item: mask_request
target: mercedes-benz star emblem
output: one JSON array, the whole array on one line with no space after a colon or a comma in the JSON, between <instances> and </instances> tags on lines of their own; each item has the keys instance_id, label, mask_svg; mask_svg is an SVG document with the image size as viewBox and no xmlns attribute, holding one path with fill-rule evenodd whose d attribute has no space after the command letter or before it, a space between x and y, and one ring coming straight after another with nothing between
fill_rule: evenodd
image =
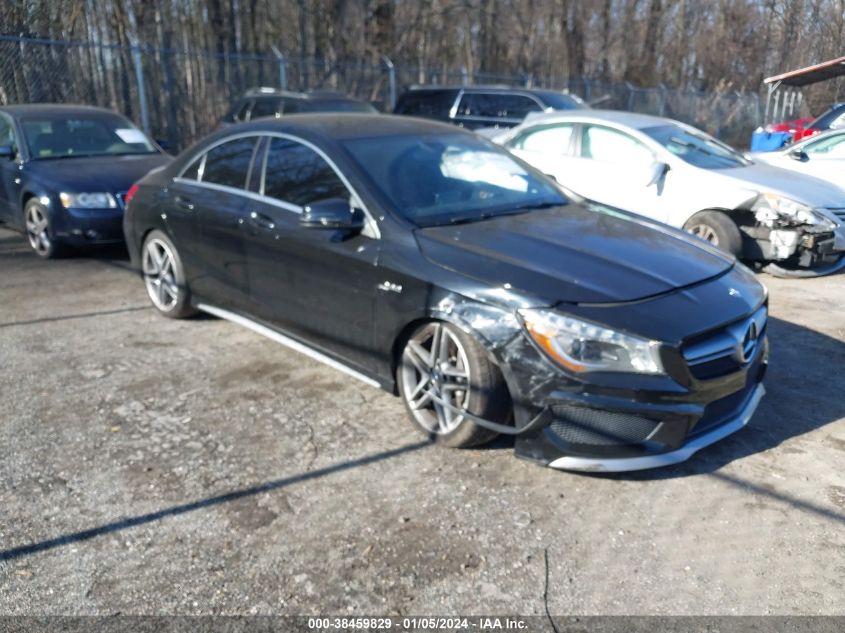
<instances>
[{"instance_id":1,"label":"mercedes-benz star emblem","mask_svg":"<svg viewBox=\"0 0 845 633\"><path fill-rule=\"evenodd\" d=\"M756 322L751 321L742 339L739 343L736 350L736 356L741 363L747 362L753 355L755 349L759 334Z\"/></svg>"}]
</instances>

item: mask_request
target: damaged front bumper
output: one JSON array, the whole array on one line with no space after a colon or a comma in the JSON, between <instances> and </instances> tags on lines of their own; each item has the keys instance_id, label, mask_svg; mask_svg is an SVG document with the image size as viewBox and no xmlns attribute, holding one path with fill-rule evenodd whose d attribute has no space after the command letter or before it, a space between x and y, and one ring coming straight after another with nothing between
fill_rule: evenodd
<instances>
[{"instance_id":1,"label":"damaged front bumper","mask_svg":"<svg viewBox=\"0 0 845 633\"><path fill-rule=\"evenodd\" d=\"M612 305L570 305L560 307L576 317L635 332L665 342L660 351L664 374L590 372L578 376L559 367L525 335L514 336L495 351L511 393L514 409L515 452L519 457L560 469L610 472L654 468L686 460L697 451L746 426L764 393L762 383L768 367L768 310L765 295L751 274L738 267L720 278L645 301Z\"/></svg>"},{"instance_id":2,"label":"damaged front bumper","mask_svg":"<svg viewBox=\"0 0 845 633\"><path fill-rule=\"evenodd\" d=\"M564 456L552 461L548 465L556 469L596 472L621 472L656 468L684 462L701 449L711 445L741 429L748 424L765 392L765 386L761 383L753 387L747 399L735 416L729 418L709 431L693 435L677 449L668 451L629 457L594 457Z\"/></svg>"},{"instance_id":3,"label":"damaged front bumper","mask_svg":"<svg viewBox=\"0 0 845 633\"><path fill-rule=\"evenodd\" d=\"M754 413L765 391L762 383L768 364L768 340L764 337L759 340L753 357L737 371L705 380L690 379L688 388L673 390L668 377L661 381L648 379L639 384L614 390L586 385L577 390L565 387L554 389L545 394L542 415L544 426L516 436L515 449L518 456L560 469L610 472L654 468L684 461L701 449L737 431L746 425ZM654 383L651 389L646 386L649 381Z\"/></svg>"},{"instance_id":4,"label":"damaged front bumper","mask_svg":"<svg viewBox=\"0 0 845 633\"><path fill-rule=\"evenodd\" d=\"M832 217L822 214L827 221L822 224L799 224L788 222L779 218L764 218L758 213L754 225L740 227L745 235L744 254L747 259L775 262L786 262L798 268L813 268L835 262L845 251L845 229L837 217ZM817 209L815 213L822 213Z\"/></svg>"}]
</instances>

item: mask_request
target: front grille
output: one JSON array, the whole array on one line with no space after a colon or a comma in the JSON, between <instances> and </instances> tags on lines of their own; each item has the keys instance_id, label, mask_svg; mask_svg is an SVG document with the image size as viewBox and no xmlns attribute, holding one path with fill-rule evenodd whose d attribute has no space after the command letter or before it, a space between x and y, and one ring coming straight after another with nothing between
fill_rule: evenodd
<instances>
[{"instance_id":1,"label":"front grille","mask_svg":"<svg viewBox=\"0 0 845 633\"><path fill-rule=\"evenodd\" d=\"M700 380L710 379L736 372L747 364L754 356L758 343L765 337L767 321L767 307L763 306L752 315L712 332L691 338L684 344L682 352L693 376Z\"/></svg>"},{"instance_id":2,"label":"front grille","mask_svg":"<svg viewBox=\"0 0 845 633\"><path fill-rule=\"evenodd\" d=\"M645 441L659 427L660 422L632 414L600 410L564 404L560 404L550 407L555 418L549 427L550 431L565 443L598 446L627 445Z\"/></svg>"}]
</instances>

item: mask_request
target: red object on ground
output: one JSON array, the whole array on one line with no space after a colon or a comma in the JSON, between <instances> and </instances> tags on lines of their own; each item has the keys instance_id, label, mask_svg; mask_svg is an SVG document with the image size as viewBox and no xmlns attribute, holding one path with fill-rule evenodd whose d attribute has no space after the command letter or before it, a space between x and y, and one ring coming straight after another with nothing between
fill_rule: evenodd
<instances>
[{"instance_id":1,"label":"red object on ground","mask_svg":"<svg viewBox=\"0 0 845 633\"><path fill-rule=\"evenodd\" d=\"M790 120L779 123L767 125L765 129L768 132L789 132L793 136L793 141L797 141L803 138L819 133L819 130L809 129L809 125L811 125L815 119L813 118L801 118Z\"/></svg>"}]
</instances>

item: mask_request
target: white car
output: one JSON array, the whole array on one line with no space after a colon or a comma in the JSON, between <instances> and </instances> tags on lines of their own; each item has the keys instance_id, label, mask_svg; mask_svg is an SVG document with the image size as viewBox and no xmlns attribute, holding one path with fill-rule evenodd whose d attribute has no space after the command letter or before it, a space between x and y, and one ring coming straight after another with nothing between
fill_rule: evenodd
<instances>
[{"instance_id":1,"label":"white car","mask_svg":"<svg viewBox=\"0 0 845 633\"><path fill-rule=\"evenodd\" d=\"M797 172L820 178L841 187L845 187L845 129L838 129L807 138L778 151L754 153L751 157L756 161L760 161Z\"/></svg>"},{"instance_id":2,"label":"white car","mask_svg":"<svg viewBox=\"0 0 845 633\"><path fill-rule=\"evenodd\" d=\"M634 212L691 232L746 261L768 264L767 271L786 276L812 276L829 273L845 266L845 190L822 180L754 161L697 129L665 118L618 111L587 110L530 115L524 123L493 138L573 192L593 201Z\"/></svg>"}]
</instances>

